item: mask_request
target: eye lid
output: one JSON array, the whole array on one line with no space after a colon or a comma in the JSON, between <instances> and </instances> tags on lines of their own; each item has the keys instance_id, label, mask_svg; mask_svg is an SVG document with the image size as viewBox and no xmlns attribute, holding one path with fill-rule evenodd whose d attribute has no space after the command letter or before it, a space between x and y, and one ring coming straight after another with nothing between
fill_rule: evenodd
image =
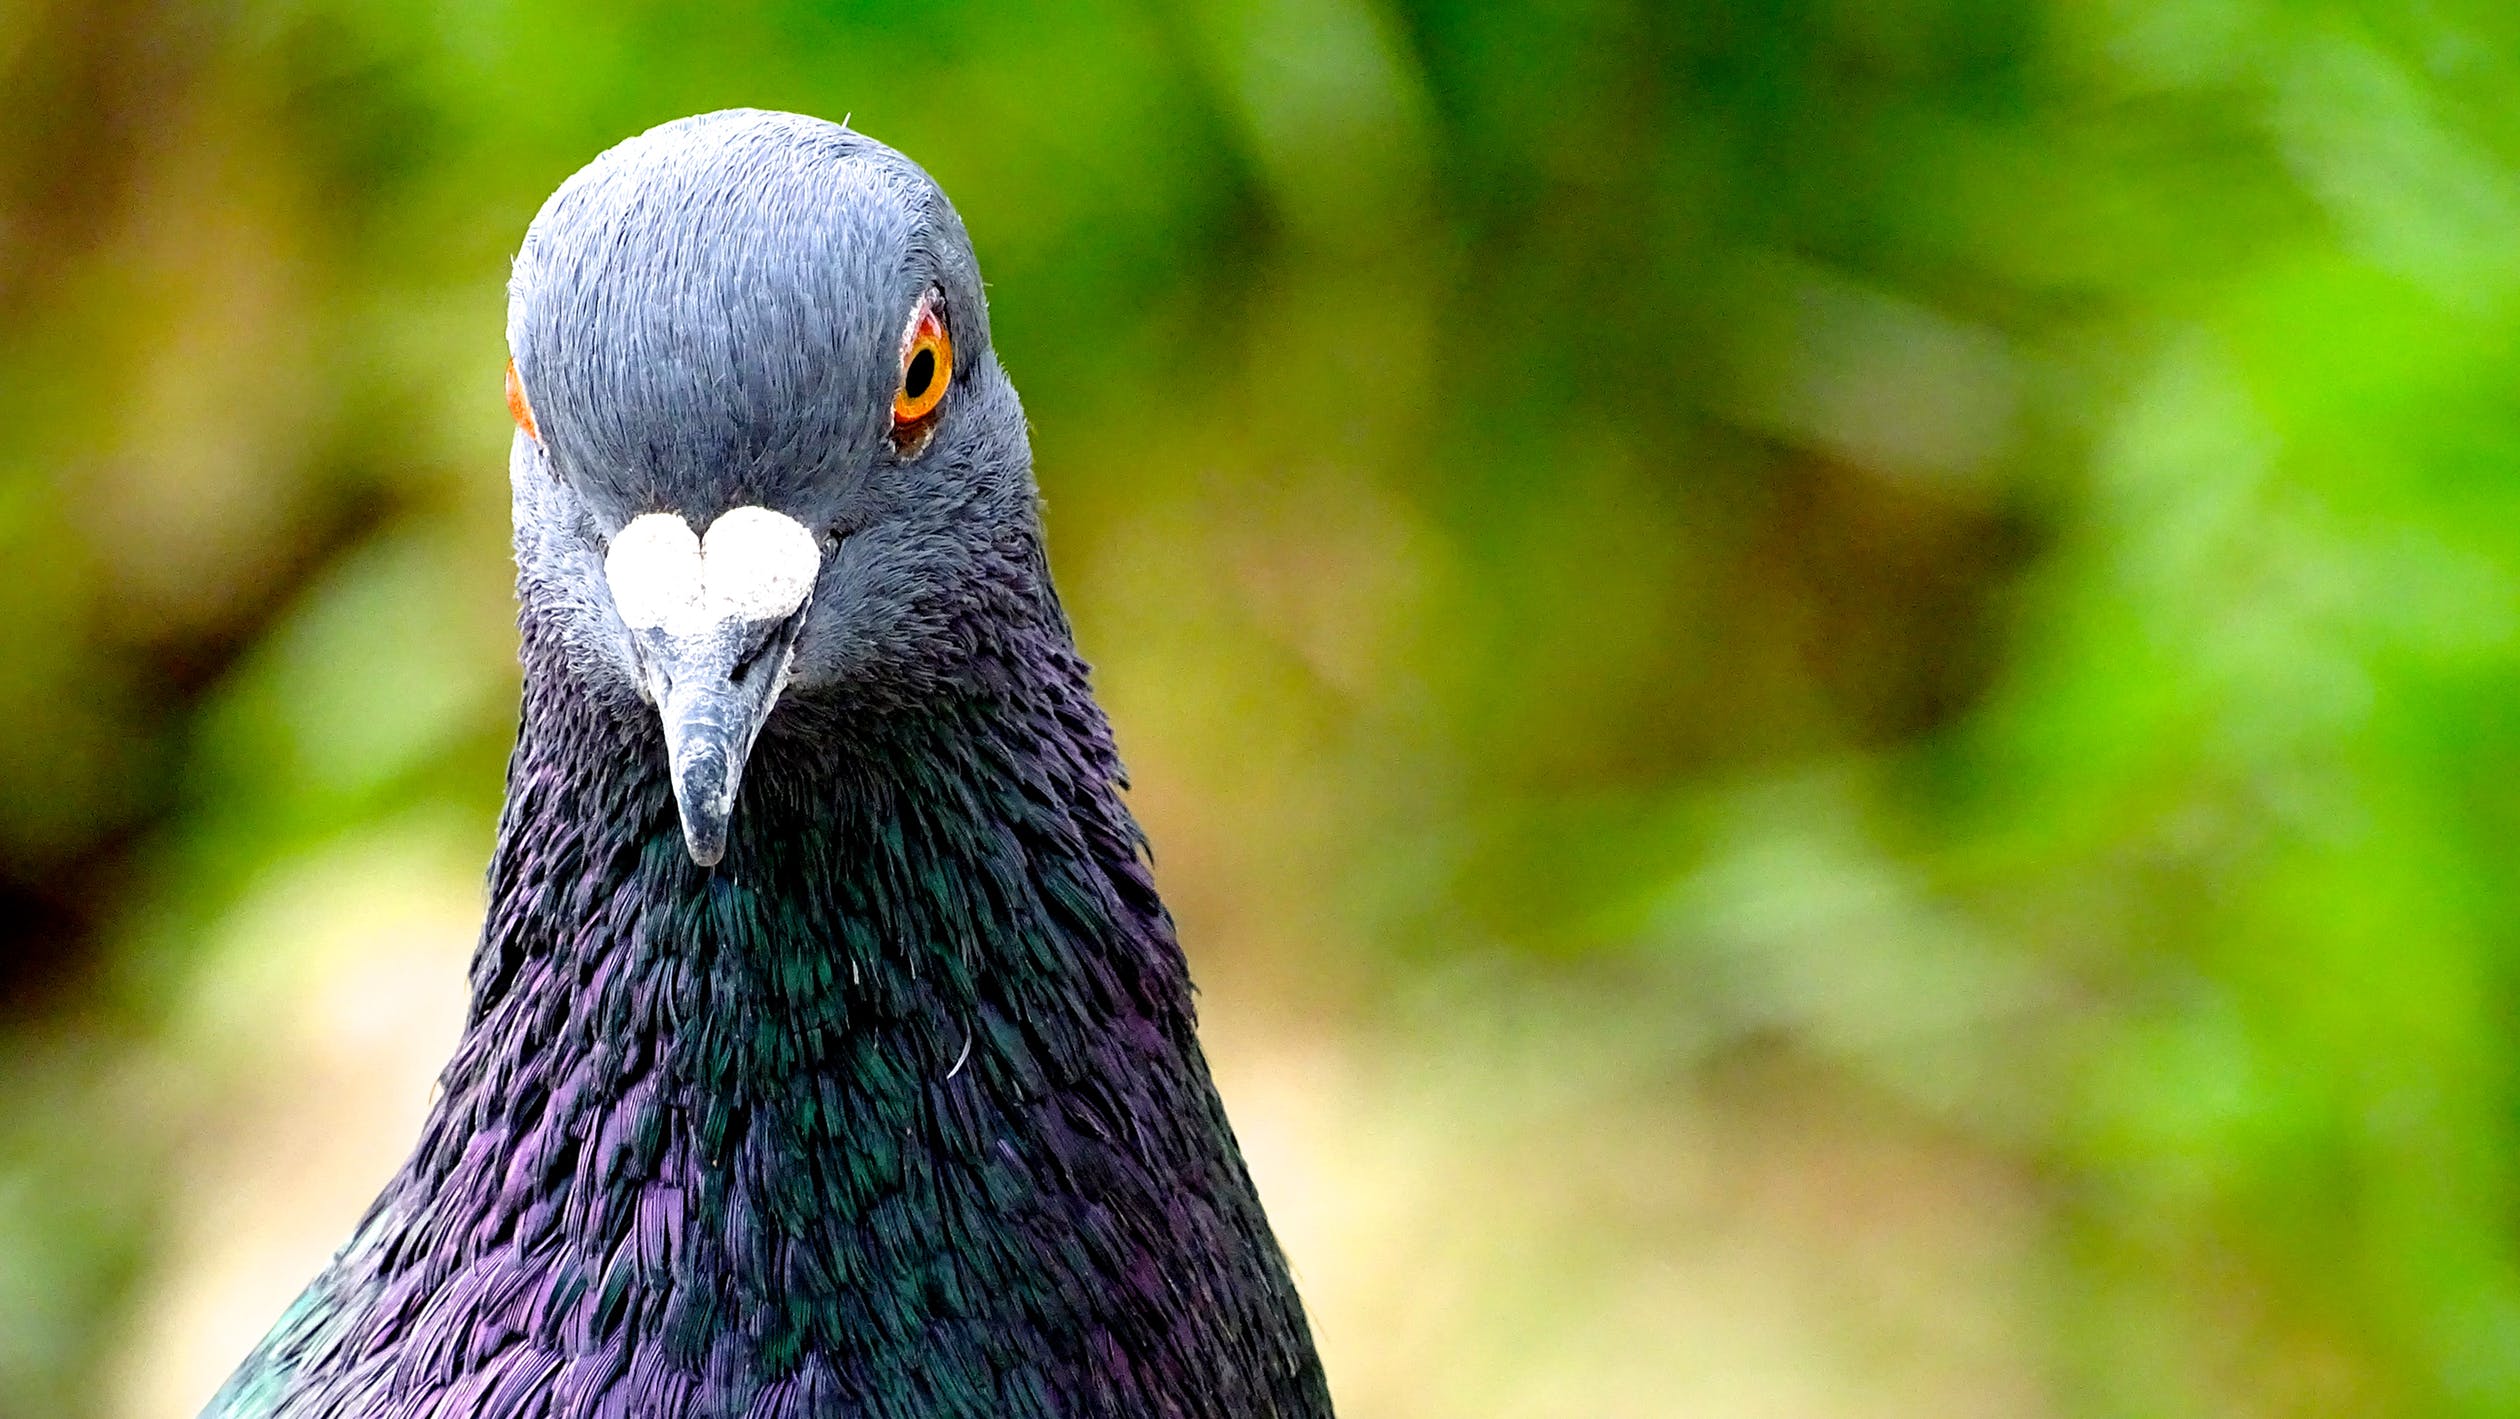
<instances>
[{"instance_id":1,"label":"eye lid","mask_svg":"<svg viewBox=\"0 0 2520 1419\"><path fill-rule=\"evenodd\" d=\"M505 363L505 393L508 410L518 429L539 445L541 439L528 394L512 353Z\"/></svg>"},{"instance_id":2,"label":"eye lid","mask_svg":"<svg viewBox=\"0 0 2520 1419\"><path fill-rule=\"evenodd\" d=\"M901 342L901 349L905 363L925 325L932 323L941 328L949 328L945 293L940 284L931 283L922 292L919 298L913 305L904 324Z\"/></svg>"}]
</instances>

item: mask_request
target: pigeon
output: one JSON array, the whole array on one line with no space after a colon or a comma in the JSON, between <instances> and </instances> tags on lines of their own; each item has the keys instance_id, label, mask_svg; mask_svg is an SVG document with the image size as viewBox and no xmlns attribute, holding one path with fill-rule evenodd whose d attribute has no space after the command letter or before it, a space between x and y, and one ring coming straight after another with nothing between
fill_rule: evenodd
<instances>
[{"instance_id":1,"label":"pigeon","mask_svg":"<svg viewBox=\"0 0 2520 1419\"><path fill-rule=\"evenodd\" d=\"M464 1028L414 1150L333 1257L207 1406L206 1419L1048 1419L1304 1419L1332 1409L1304 1312L1196 1039L1192 986L1113 743L1050 576L1023 409L991 345L986 295L967 230L937 183L910 159L842 124L738 109L670 122L610 149L558 187L529 226L509 283L507 396L523 693Z\"/></svg>"}]
</instances>

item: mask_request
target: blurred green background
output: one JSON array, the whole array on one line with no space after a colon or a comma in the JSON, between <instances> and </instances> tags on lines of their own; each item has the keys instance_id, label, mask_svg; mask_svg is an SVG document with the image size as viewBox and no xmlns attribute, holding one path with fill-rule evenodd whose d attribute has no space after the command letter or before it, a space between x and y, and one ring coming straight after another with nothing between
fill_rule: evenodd
<instances>
[{"instance_id":1,"label":"blurred green background","mask_svg":"<svg viewBox=\"0 0 2520 1419\"><path fill-rule=\"evenodd\" d=\"M505 263L542 195L605 145L673 115L740 103L844 117L927 164L962 207L988 273L1001 354L1029 403L1057 570L1118 729L1204 991L1208 1037L1350 1417L2511 1415L2520 1397L2520 11L2503 0L1925 0L962 4L4 0L0 33L0 1414L88 1419L187 1416L332 1247L407 1146L456 1025L515 698L500 375Z\"/></svg>"}]
</instances>

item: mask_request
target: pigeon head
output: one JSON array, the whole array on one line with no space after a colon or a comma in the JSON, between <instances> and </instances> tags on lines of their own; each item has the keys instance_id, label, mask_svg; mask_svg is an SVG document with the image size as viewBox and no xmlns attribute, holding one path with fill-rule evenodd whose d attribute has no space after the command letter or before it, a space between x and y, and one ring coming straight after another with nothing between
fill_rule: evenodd
<instances>
[{"instance_id":1,"label":"pigeon head","mask_svg":"<svg viewBox=\"0 0 2520 1419\"><path fill-rule=\"evenodd\" d=\"M526 614L555 630L562 672L625 715L656 715L691 857L709 866L722 856L743 772L761 732L777 718L932 698L985 673L975 652L993 625L1043 612L1047 597L1022 409L991 348L979 272L962 222L933 179L898 152L841 126L793 115L734 110L669 123L614 147L561 185L534 220L513 268L508 323L517 548Z\"/></svg>"}]
</instances>

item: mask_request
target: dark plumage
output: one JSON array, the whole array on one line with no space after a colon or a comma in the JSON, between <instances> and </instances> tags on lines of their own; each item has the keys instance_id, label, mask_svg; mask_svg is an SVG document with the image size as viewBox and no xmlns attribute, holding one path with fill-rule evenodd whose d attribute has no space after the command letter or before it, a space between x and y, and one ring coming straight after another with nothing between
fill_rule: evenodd
<instances>
[{"instance_id":1,"label":"dark plumage","mask_svg":"<svg viewBox=\"0 0 2520 1419\"><path fill-rule=\"evenodd\" d=\"M1121 769L1046 572L1021 406L993 354L969 239L942 193L915 164L845 128L788 115L734 111L672 123L610 151L559 189L536 220L517 261L508 334L537 437L520 432L511 455L526 686L466 1029L417 1148L338 1254L209 1406L208 1415L422 1419L609 1416L1318 1416L1330 1407L1298 1302L1196 1045L1186 966L1120 795ZM952 382L932 417L897 428L907 323L926 299L951 330ZM657 512L710 532L705 567L667 547L651 570L625 570L624 529ZM740 543L714 526L735 508L783 537L791 519L813 544ZM765 567L793 550L811 578L793 609ZM641 609L666 584L685 597L671 616ZM710 820L711 772L741 786Z\"/></svg>"}]
</instances>

